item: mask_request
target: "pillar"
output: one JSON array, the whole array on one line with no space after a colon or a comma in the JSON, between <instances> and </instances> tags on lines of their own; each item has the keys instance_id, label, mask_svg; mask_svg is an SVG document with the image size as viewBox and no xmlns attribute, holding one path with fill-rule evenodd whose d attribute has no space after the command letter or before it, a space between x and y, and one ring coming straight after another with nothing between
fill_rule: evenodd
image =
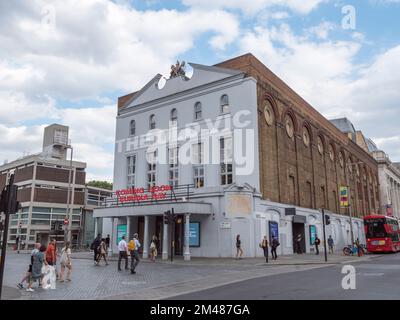
<instances>
[{"instance_id":1,"label":"pillar","mask_svg":"<svg viewBox=\"0 0 400 320\"><path fill-rule=\"evenodd\" d=\"M185 242L184 261L190 261L190 255L189 236L190 228L189 230L190 224L190 215L191 214L187 213L185 215L185 236L184 234Z\"/></svg>"},{"instance_id":2,"label":"pillar","mask_svg":"<svg viewBox=\"0 0 400 320\"><path fill-rule=\"evenodd\" d=\"M117 249L115 249L116 247L117 236L116 227L116 223L118 218L114 218L116 217L112 218L112 229L111 242L110 246L111 252L112 253L116 252Z\"/></svg>"},{"instance_id":3,"label":"pillar","mask_svg":"<svg viewBox=\"0 0 400 320\"><path fill-rule=\"evenodd\" d=\"M131 219L128 215L126 218L127 229L126 234L126 241L129 242L130 238L131 240L130 235Z\"/></svg>"},{"instance_id":4,"label":"pillar","mask_svg":"<svg viewBox=\"0 0 400 320\"><path fill-rule=\"evenodd\" d=\"M162 252L162 259L164 260L168 260L168 250L169 246L168 241L168 233L169 231L168 224L165 224L164 222L163 229L163 235Z\"/></svg>"},{"instance_id":5,"label":"pillar","mask_svg":"<svg viewBox=\"0 0 400 320\"><path fill-rule=\"evenodd\" d=\"M147 215L145 216L144 217L144 233L143 250L143 259L147 259L148 257L149 239L149 216Z\"/></svg>"},{"instance_id":6,"label":"pillar","mask_svg":"<svg viewBox=\"0 0 400 320\"><path fill-rule=\"evenodd\" d=\"M94 223L95 230L94 228L94 237L97 237L98 231L98 222L99 218L94 218L95 222Z\"/></svg>"}]
</instances>

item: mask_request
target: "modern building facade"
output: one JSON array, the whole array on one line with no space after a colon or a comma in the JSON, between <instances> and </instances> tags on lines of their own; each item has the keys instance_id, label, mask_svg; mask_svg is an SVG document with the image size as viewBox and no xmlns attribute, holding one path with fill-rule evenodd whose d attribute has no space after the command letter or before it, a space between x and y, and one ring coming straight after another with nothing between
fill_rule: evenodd
<instances>
[{"instance_id":1,"label":"modern building facade","mask_svg":"<svg viewBox=\"0 0 400 320\"><path fill-rule=\"evenodd\" d=\"M325 208L332 222L327 228L328 234L333 236L339 250L351 242L351 232L365 243L362 216L379 211L380 207L377 163L373 158L314 109L250 53L214 66L192 64L193 76L189 79L183 74L173 75L164 84L159 74L139 91L119 98L118 107L114 171L114 194L106 206L94 210L94 217L103 219L103 233L112 234L113 251L122 233L131 236L137 231L143 242L143 256L147 258L151 236L156 235L159 240L159 250L165 260L171 252L170 243L173 238L175 254L181 254L188 260L191 256L232 257L236 252L236 236L240 234L245 256L262 256L258 244L264 235L279 237L281 254L294 253L294 238L300 234L302 250L307 253L313 250L313 238L317 235L322 236L321 208ZM339 188L343 185L349 185L354 218L351 226L347 209L339 206ZM163 223L164 212L173 209L178 216L174 225Z\"/></svg>"},{"instance_id":2,"label":"modern building facade","mask_svg":"<svg viewBox=\"0 0 400 320\"><path fill-rule=\"evenodd\" d=\"M0 191L7 185L10 174L14 174L14 182L18 187L18 198L22 207L22 211L12 215L10 221L10 229L8 243L14 245L17 237L30 248L37 242L48 244L51 236L62 242L65 236L63 227L64 219L72 217L71 232L72 243L77 244L83 240L80 236L85 228L84 223L85 221L90 225L92 211L95 204L90 201L93 188L88 189L85 184L86 174L86 163L67 160L68 138L69 127L54 124L45 128L44 133L43 149L41 153L30 155L0 166ZM101 193L105 194L102 199L111 193L105 190L95 190L95 194Z\"/></svg>"}]
</instances>

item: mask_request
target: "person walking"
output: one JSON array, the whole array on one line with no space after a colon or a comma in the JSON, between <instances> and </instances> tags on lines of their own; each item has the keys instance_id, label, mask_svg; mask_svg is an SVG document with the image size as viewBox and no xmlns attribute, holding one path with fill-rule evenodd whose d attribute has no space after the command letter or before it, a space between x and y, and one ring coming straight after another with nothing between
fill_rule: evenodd
<instances>
[{"instance_id":1,"label":"person walking","mask_svg":"<svg viewBox=\"0 0 400 320\"><path fill-rule=\"evenodd\" d=\"M328 239L327 243L328 242L329 253L332 254L333 254L334 242L334 241L331 235L329 235Z\"/></svg>"},{"instance_id":2,"label":"person walking","mask_svg":"<svg viewBox=\"0 0 400 320\"><path fill-rule=\"evenodd\" d=\"M316 255L319 255L319 250L320 240L316 234L316 236L314 242L315 247L316 251Z\"/></svg>"},{"instance_id":3,"label":"person walking","mask_svg":"<svg viewBox=\"0 0 400 320\"><path fill-rule=\"evenodd\" d=\"M269 243L268 245L267 235L266 237L265 235L261 243L260 242L260 246L263 250L264 256L266 259L266 263L268 263L268 254L269 256L268 252L269 248L268 247Z\"/></svg>"},{"instance_id":4,"label":"person walking","mask_svg":"<svg viewBox=\"0 0 400 320\"><path fill-rule=\"evenodd\" d=\"M23 289L23 283L26 282L29 286L29 281L32 274L33 257L37 252L38 254L41 245L39 244L41 243L36 243L34 248L31 253L30 259L30 263L28 269L25 276L24 277L17 285L17 286L19 289Z\"/></svg>"},{"instance_id":5,"label":"person walking","mask_svg":"<svg viewBox=\"0 0 400 320\"><path fill-rule=\"evenodd\" d=\"M98 252L101 241L101 236L99 233L96 238L93 241L91 245L91 250L93 250L94 254L94 264L97 265L98 256Z\"/></svg>"},{"instance_id":6,"label":"person walking","mask_svg":"<svg viewBox=\"0 0 400 320\"><path fill-rule=\"evenodd\" d=\"M107 249L107 253L110 246L110 236L108 233L107 236L105 240L106 247Z\"/></svg>"},{"instance_id":7,"label":"person walking","mask_svg":"<svg viewBox=\"0 0 400 320\"><path fill-rule=\"evenodd\" d=\"M129 248L131 259L131 264L130 268L131 274L135 274L136 272L135 270L140 261L139 257L139 253L138 251L141 245L138 239L138 235L139 234L135 233L132 240L129 243L128 250Z\"/></svg>"},{"instance_id":8,"label":"person walking","mask_svg":"<svg viewBox=\"0 0 400 320\"><path fill-rule=\"evenodd\" d=\"M279 245L280 245L279 241L275 238L275 236L272 237L271 246L271 252L272 258L273 260L277 260L277 255L276 250Z\"/></svg>"},{"instance_id":9,"label":"person walking","mask_svg":"<svg viewBox=\"0 0 400 320\"><path fill-rule=\"evenodd\" d=\"M243 251L242 247L241 249L241 243L240 236L239 233L236 237L236 249L237 247L236 259L242 259Z\"/></svg>"},{"instance_id":10,"label":"person walking","mask_svg":"<svg viewBox=\"0 0 400 320\"><path fill-rule=\"evenodd\" d=\"M98 251L98 256L97 265L100 265L101 259L103 258L105 262L105 265L108 265L107 258L106 259L107 254L107 250L108 248L106 243L106 239L102 238L101 241Z\"/></svg>"},{"instance_id":11,"label":"person walking","mask_svg":"<svg viewBox=\"0 0 400 320\"><path fill-rule=\"evenodd\" d=\"M150 246L151 260L151 261L155 262L155 259L157 255L157 242L158 240L156 236L154 235L153 234Z\"/></svg>"},{"instance_id":12,"label":"person walking","mask_svg":"<svg viewBox=\"0 0 400 320\"><path fill-rule=\"evenodd\" d=\"M40 282L43 276L42 271L42 269L43 265L47 265L47 262L45 256L46 248L47 250L46 246L42 245L39 250L40 251L36 252L33 256L32 263L32 274L30 278L28 287L27 287L26 291L31 292L35 291L32 287L34 281L38 281L40 287Z\"/></svg>"},{"instance_id":13,"label":"person walking","mask_svg":"<svg viewBox=\"0 0 400 320\"><path fill-rule=\"evenodd\" d=\"M118 271L121 271L121 260L124 259L125 259L125 270L129 269L128 268L128 248L127 244L125 240L125 236L122 236L122 238L119 243L118 246L119 253L118 266Z\"/></svg>"},{"instance_id":14,"label":"person walking","mask_svg":"<svg viewBox=\"0 0 400 320\"><path fill-rule=\"evenodd\" d=\"M71 242L67 241L65 247L61 249L61 253L60 264L61 264L60 277L59 281L64 283L64 273L66 267L68 270L66 280L71 281L72 264L71 257L71 252L70 243Z\"/></svg>"},{"instance_id":15,"label":"person walking","mask_svg":"<svg viewBox=\"0 0 400 320\"><path fill-rule=\"evenodd\" d=\"M360 243L359 238L357 238L355 243L357 251L357 253L358 257L362 256L363 252L363 250Z\"/></svg>"}]
</instances>

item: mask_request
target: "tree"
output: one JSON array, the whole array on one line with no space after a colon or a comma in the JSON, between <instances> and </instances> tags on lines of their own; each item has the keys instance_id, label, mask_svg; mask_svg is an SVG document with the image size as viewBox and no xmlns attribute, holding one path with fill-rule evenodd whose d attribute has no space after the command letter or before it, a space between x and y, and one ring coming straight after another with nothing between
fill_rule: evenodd
<instances>
[{"instance_id":1,"label":"tree","mask_svg":"<svg viewBox=\"0 0 400 320\"><path fill-rule=\"evenodd\" d=\"M89 181L87 184L87 186L98 187L98 188L102 188L110 190L112 190L113 184L107 181L102 181L92 180L94 181Z\"/></svg>"}]
</instances>

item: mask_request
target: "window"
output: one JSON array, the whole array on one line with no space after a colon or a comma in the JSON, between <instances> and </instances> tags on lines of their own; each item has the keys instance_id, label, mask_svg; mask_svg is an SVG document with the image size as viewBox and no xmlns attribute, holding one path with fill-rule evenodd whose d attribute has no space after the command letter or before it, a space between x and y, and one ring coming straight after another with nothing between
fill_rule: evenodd
<instances>
[{"instance_id":1,"label":"window","mask_svg":"<svg viewBox=\"0 0 400 320\"><path fill-rule=\"evenodd\" d=\"M178 167L179 169L178 152L178 147L174 147L169 149L169 185L175 187L179 185L179 172Z\"/></svg>"},{"instance_id":2,"label":"window","mask_svg":"<svg viewBox=\"0 0 400 320\"><path fill-rule=\"evenodd\" d=\"M290 137L288 138L293 138L294 134L294 126L292 118L289 116L287 116L285 120L285 124L287 135Z\"/></svg>"},{"instance_id":3,"label":"window","mask_svg":"<svg viewBox=\"0 0 400 320\"><path fill-rule=\"evenodd\" d=\"M148 154L147 161L147 186L148 188L152 187L156 185L156 161L157 153L155 150L155 152Z\"/></svg>"},{"instance_id":4,"label":"window","mask_svg":"<svg viewBox=\"0 0 400 320\"><path fill-rule=\"evenodd\" d=\"M342 152L340 152L339 155L339 162L341 167L343 168L344 166L344 157Z\"/></svg>"},{"instance_id":5,"label":"window","mask_svg":"<svg viewBox=\"0 0 400 320\"><path fill-rule=\"evenodd\" d=\"M177 126L177 121L178 117L177 116L177 111L175 108L171 110L170 119L171 123L172 121L172 126Z\"/></svg>"},{"instance_id":6,"label":"window","mask_svg":"<svg viewBox=\"0 0 400 320\"><path fill-rule=\"evenodd\" d=\"M202 118L202 106L200 102L198 102L195 104L194 111L194 116L195 120L198 120Z\"/></svg>"},{"instance_id":7,"label":"window","mask_svg":"<svg viewBox=\"0 0 400 320\"><path fill-rule=\"evenodd\" d=\"M267 124L267 125L271 126L274 122L274 113L271 105L268 100L264 108L264 114L265 120Z\"/></svg>"},{"instance_id":8,"label":"window","mask_svg":"<svg viewBox=\"0 0 400 320\"><path fill-rule=\"evenodd\" d=\"M329 151L328 149L330 159L332 160L330 161L334 161L335 158L334 153L334 149L331 143L329 146Z\"/></svg>"},{"instance_id":9,"label":"window","mask_svg":"<svg viewBox=\"0 0 400 320\"><path fill-rule=\"evenodd\" d=\"M322 139L319 135L317 139L317 144L318 150L321 155L323 155L324 150L323 141L322 143Z\"/></svg>"},{"instance_id":10,"label":"window","mask_svg":"<svg viewBox=\"0 0 400 320\"><path fill-rule=\"evenodd\" d=\"M221 113L228 113L229 111L229 100L228 95L224 94L223 96L222 94L220 101L221 109Z\"/></svg>"},{"instance_id":11,"label":"window","mask_svg":"<svg viewBox=\"0 0 400 320\"><path fill-rule=\"evenodd\" d=\"M149 126L150 130L155 129L156 127L155 115L153 114L152 114L149 119Z\"/></svg>"},{"instance_id":12,"label":"window","mask_svg":"<svg viewBox=\"0 0 400 320\"><path fill-rule=\"evenodd\" d=\"M135 182L136 164L136 155L131 156L127 157L127 187L130 188L134 187L135 186Z\"/></svg>"},{"instance_id":13,"label":"window","mask_svg":"<svg viewBox=\"0 0 400 320\"><path fill-rule=\"evenodd\" d=\"M305 126L303 129L303 142L306 147L308 147L310 144L310 135L308 130Z\"/></svg>"},{"instance_id":14,"label":"window","mask_svg":"<svg viewBox=\"0 0 400 320\"><path fill-rule=\"evenodd\" d=\"M129 131L131 136L134 136L136 133L136 127L135 120L131 120L130 123L130 131Z\"/></svg>"},{"instance_id":15,"label":"window","mask_svg":"<svg viewBox=\"0 0 400 320\"><path fill-rule=\"evenodd\" d=\"M220 171L221 179L221 185L231 184L233 179L232 160L232 138L228 137L230 138L221 138L220 141L220 167L221 173Z\"/></svg>"},{"instance_id":16,"label":"window","mask_svg":"<svg viewBox=\"0 0 400 320\"><path fill-rule=\"evenodd\" d=\"M195 188L199 188L204 186L204 169L203 152L204 144L199 142L199 143L192 145L192 156L193 170L193 174L194 184Z\"/></svg>"}]
</instances>

